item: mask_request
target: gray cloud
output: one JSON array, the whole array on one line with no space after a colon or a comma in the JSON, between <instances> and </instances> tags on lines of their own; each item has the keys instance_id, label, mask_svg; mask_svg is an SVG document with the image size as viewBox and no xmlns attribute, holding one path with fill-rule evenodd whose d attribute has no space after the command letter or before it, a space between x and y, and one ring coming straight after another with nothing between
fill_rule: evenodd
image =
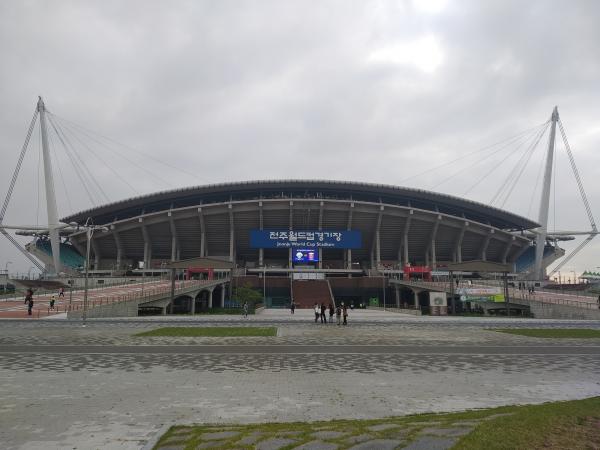
<instances>
[{"instance_id":1,"label":"gray cloud","mask_svg":"<svg viewBox=\"0 0 600 450\"><path fill-rule=\"evenodd\" d=\"M600 89L599 27L600 4L593 1L538 1L456 2L448 0L439 12L428 13L409 1L344 2L241 1L199 2L4 2L0 4L0 100L0 141L2 193L6 190L38 94L43 95L51 112L198 175L194 178L142 158L134 152L121 147L120 153L169 181L167 185L102 147L93 147L98 157L83 149L78 149L112 200L135 194L99 161L108 162L141 193L185 185L258 178L334 178L398 184L403 179L544 122L557 103L594 210L600 205L600 159L597 149L600 133ZM6 222L37 221L37 143L35 136ZM564 156L558 156L557 228L587 228L586 218ZM70 163L57 146L56 152L71 199L67 202L58 173L56 182L61 212L65 214L91 206ZM505 208L526 215L542 153L539 148ZM440 186L440 190L460 196L480 176L500 161L500 157ZM468 196L487 203L510 169L507 163ZM596 266L600 242L595 242L569 266L577 271ZM0 262L10 259L20 271L29 266L5 241L0 241ZM412 186L430 188L446 176L439 170L409 181ZM372 58L388 47L398 59L387 61Z\"/></svg>"}]
</instances>

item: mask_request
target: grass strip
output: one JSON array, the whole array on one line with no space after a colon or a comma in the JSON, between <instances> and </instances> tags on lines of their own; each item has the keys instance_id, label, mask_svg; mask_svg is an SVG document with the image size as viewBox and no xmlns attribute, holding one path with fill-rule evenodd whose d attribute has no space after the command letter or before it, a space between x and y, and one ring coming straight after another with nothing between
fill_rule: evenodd
<instances>
[{"instance_id":1,"label":"grass strip","mask_svg":"<svg viewBox=\"0 0 600 450\"><path fill-rule=\"evenodd\" d=\"M453 413L423 414L367 420L339 420L312 422L271 423L244 425L209 425L173 426L161 437L154 449L166 449L176 445L188 450L216 444L209 435L224 433L216 448L223 449L255 449L258 442L276 438L293 438L296 442L284 448L292 448L315 440L313 433L320 431L337 431L339 436L321 439L328 443L335 444L340 450L350 448L356 444L351 437L368 435L369 439L396 439L403 435L404 445L428 433L426 429L454 429L472 424L470 433L460 438L452 448L461 450L540 449L562 450L567 449L591 449L600 447L600 396L583 400L556 402L539 405L509 406ZM252 435L256 438L247 442ZM384 424L381 428L373 427Z\"/></svg>"},{"instance_id":2,"label":"grass strip","mask_svg":"<svg viewBox=\"0 0 600 450\"><path fill-rule=\"evenodd\" d=\"M453 449L461 450L482 449L490 450L511 449L585 449L600 448L600 397L582 400L550 403L539 405L513 407L513 414L496 418L490 421L485 421L478 426L469 434L461 439Z\"/></svg>"},{"instance_id":3,"label":"grass strip","mask_svg":"<svg viewBox=\"0 0 600 450\"><path fill-rule=\"evenodd\" d=\"M261 336L277 336L277 327L223 327L165 327L147 331L135 334L136 337L238 337Z\"/></svg>"},{"instance_id":4,"label":"grass strip","mask_svg":"<svg viewBox=\"0 0 600 450\"><path fill-rule=\"evenodd\" d=\"M537 329L495 329L494 331L516 335L531 337L550 338L600 338L600 329L585 329L567 328L563 329L541 328Z\"/></svg>"}]
</instances>

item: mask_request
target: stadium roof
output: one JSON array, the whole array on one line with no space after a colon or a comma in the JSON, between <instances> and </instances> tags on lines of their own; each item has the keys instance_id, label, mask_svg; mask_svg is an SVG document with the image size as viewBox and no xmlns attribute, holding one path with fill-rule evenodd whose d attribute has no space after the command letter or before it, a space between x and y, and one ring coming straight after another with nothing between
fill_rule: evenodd
<instances>
[{"instance_id":1,"label":"stadium roof","mask_svg":"<svg viewBox=\"0 0 600 450\"><path fill-rule=\"evenodd\" d=\"M409 206L415 208L449 214L508 230L524 230L539 227L537 223L527 218L481 203L445 194L418 189L390 185L356 182L325 180L259 180L251 181L224 183L175 189L130 198L82 211L62 219L65 223L74 222L83 223L90 216L96 224L108 223L152 212L220 202L275 198L349 200Z\"/></svg>"}]
</instances>

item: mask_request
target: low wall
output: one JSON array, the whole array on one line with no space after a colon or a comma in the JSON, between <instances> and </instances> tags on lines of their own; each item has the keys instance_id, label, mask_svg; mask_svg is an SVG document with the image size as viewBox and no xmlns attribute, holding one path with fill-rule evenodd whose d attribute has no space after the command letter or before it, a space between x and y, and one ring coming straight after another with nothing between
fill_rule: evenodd
<instances>
[{"instance_id":1,"label":"low wall","mask_svg":"<svg viewBox=\"0 0 600 450\"><path fill-rule=\"evenodd\" d=\"M547 319L593 320L600 320L600 309L594 308L590 309L572 306L562 305L523 299L511 299L511 303L529 305L534 318Z\"/></svg>"},{"instance_id":2,"label":"low wall","mask_svg":"<svg viewBox=\"0 0 600 450\"><path fill-rule=\"evenodd\" d=\"M135 300L130 301L116 302L102 305L98 305L88 309L87 314L87 318L101 318L124 317L136 317L138 314L138 308L139 302ZM67 314L68 319L81 319L84 311L80 309L79 310L69 311Z\"/></svg>"},{"instance_id":3,"label":"low wall","mask_svg":"<svg viewBox=\"0 0 600 450\"><path fill-rule=\"evenodd\" d=\"M396 307L386 307L385 309L382 307L374 307L368 306L367 309L370 310L385 311L406 314L419 316L423 315L420 309L395 308Z\"/></svg>"}]
</instances>

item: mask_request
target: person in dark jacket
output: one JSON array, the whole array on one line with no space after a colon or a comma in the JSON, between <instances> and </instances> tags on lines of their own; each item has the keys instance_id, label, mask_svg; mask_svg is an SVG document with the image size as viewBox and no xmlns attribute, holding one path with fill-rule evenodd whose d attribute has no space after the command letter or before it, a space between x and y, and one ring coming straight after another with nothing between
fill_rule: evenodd
<instances>
[{"instance_id":1,"label":"person in dark jacket","mask_svg":"<svg viewBox=\"0 0 600 450\"><path fill-rule=\"evenodd\" d=\"M321 323L327 323L326 312L326 308L324 303L322 303L320 309L320 313Z\"/></svg>"},{"instance_id":2,"label":"person in dark jacket","mask_svg":"<svg viewBox=\"0 0 600 450\"><path fill-rule=\"evenodd\" d=\"M348 309L346 305L344 305L343 308L342 312L343 318L343 325L347 325Z\"/></svg>"}]
</instances>

